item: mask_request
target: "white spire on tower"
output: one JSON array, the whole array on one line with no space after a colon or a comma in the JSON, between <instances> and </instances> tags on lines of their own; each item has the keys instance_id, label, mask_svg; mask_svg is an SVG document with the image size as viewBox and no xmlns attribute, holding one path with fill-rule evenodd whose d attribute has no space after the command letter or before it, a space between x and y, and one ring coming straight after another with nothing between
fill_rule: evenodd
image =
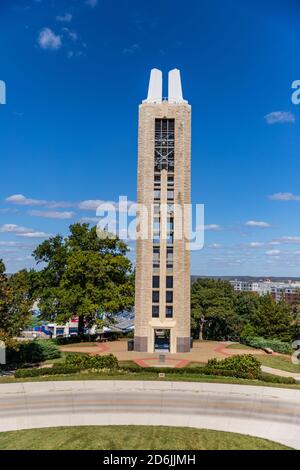
<instances>
[{"instance_id":1,"label":"white spire on tower","mask_svg":"<svg viewBox=\"0 0 300 470\"><path fill-rule=\"evenodd\" d=\"M180 72L178 69L174 69L168 72L168 102L171 104L187 103L187 101L183 99ZM158 69L154 68L151 71L150 76L147 99L142 102L147 103L162 103L162 88L163 84L162 79L162 71Z\"/></svg>"},{"instance_id":2,"label":"white spire on tower","mask_svg":"<svg viewBox=\"0 0 300 470\"><path fill-rule=\"evenodd\" d=\"M161 103L162 101L162 72L155 68L151 70L148 90L148 94L147 99L143 101L145 102L150 103Z\"/></svg>"},{"instance_id":3,"label":"white spire on tower","mask_svg":"<svg viewBox=\"0 0 300 470\"><path fill-rule=\"evenodd\" d=\"M178 69L174 69L170 71L169 70L168 79L168 99L169 103L183 103L187 101L183 99L182 92L182 88L181 83L180 72Z\"/></svg>"}]
</instances>

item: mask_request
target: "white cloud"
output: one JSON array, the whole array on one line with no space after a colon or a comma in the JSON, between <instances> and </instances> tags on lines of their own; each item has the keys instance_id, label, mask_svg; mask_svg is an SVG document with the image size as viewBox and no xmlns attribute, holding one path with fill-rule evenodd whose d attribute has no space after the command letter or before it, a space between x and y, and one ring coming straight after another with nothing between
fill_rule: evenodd
<instances>
[{"instance_id":1,"label":"white cloud","mask_svg":"<svg viewBox=\"0 0 300 470\"><path fill-rule=\"evenodd\" d=\"M136 204L134 201L127 200L127 202L122 202L119 206L119 202L112 201L96 200L84 200L79 203L78 208L81 210L90 210L95 211L100 207L98 206L103 206L103 210L113 210L113 209L117 211L122 212L126 211L131 205Z\"/></svg>"},{"instance_id":2,"label":"white cloud","mask_svg":"<svg viewBox=\"0 0 300 470\"><path fill-rule=\"evenodd\" d=\"M95 8L97 6L98 2L98 0L86 0L86 2L85 3L92 8Z\"/></svg>"},{"instance_id":3,"label":"white cloud","mask_svg":"<svg viewBox=\"0 0 300 470\"><path fill-rule=\"evenodd\" d=\"M60 15L56 16L56 20L60 22L70 22L72 19L72 14L70 13L65 13L64 15Z\"/></svg>"},{"instance_id":4,"label":"white cloud","mask_svg":"<svg viewBox=\"0 0 300 470\"><path fill-rule=\"evenodd\" d=\"M16 194L6 198L5 201L8 202L21 205L42 205L46 203L46 201L42 200L32 199L28 198L21 194Z\"/></svg>"},{"instance_id":5,"label":"white cloud","mask_svg":"<svg viewBox=\"0 0 300 470\"><path fill-rule=\"evenodd\" d=\"M218 249L222 248L222 245L217 243L212 243L214 244L211 244L208 246L209 248Z\"/></svg>"},{"instance_id":6,"label":"white cloud","mask_svg":"<svg viewBox=\"0 0 300 470\"><path fill-rule=\"evenodd\" d=\"M1 226L0 227L0 232L3 233L13 233L18 236L32 238L46 238L50 236L51 236L51 234L43 232L36 231L33 229L22 226L21 226L14 224L5 224Z\"/></svg>"},{"instance_id":7,"label":"white cloud","mask_svg":"<svg viewBox=\"0 0 300 470\"><path fill-rule=\"evenodd\" d=\"M96 217L82 217L80 220L80 222L85 223L93 223L97 224L100 220L100 218Z\"/></svg>"},{"instance_id":8,"label":"white cloud","mask_svg":"<svg viewBox=\"0 0 300 470\"><path fill-rule=\"evenodd\" d=\"M280 254L280 250L274 249L273 250L269 250L265 252L266 255L271 256L276 256Z\"/></svg>"},{"instance_id":9,"label":"white cloud","mask_svg":"<svg viewBox=\"0 0 300 470\"><path fill-rule=\"evenodd\" d=\"M279 241L281 241L283 243L300 243L300 236L284 236L279 239Z\"/></svg>"},{"instance_id":10,"label":"white cloud","mask_svg":"<svg viewBox=\"0 0 300 470\"><path fill-rule=\"evenodd\" d=\"M209 225L204 225L204 230L206 230L217 231L221 229L220 225L216 224L207 224Z\"/></svg>"},{"instance_id":11,"label":"white cloud","mask_svg":"<svg viewBox=\"0 0 300 470\"><path fill-rule=\"evenodd\" d=\"M25 206L44 206L50 209L65 208L77 208L81 210L96 211L100 205L111 205L116 211L120 212L124 212L129 208L137 202L129 200L121 201L119 208L119 201L109 201L93 199L89 200L84 200L79 202L69 201L52 201L29 198L21 194L16 194L10 196L5 199L5 201L13 204ZM66 214L71 214L71 212L66 212ZM214 225L210 227L217 227L219 227ZM38 215L33 213L30 215ZM64 218L72 218L67 216ZM60 215L62 213L56 212ZM72 212L72 216L74 215ZM56 218L60 218L59 216Z\"/></svg>"},{"instance_id":12,"label":"white cloud","mask_svg":"<svg viewBox=\"0 0 300 470\"><path fill-rule=\"evenodd\" d=\"M32 210L27 213L32 216L47 218L60 219L70 219L74 217L75 213L70 211L65 211L61 212L57 211L46 211Z\"/></svg>"},{"instance_id":13,"label":"white cloud","mask_svg":"<svg viewBox=\"0 0 300 470\"><path fill-rule=\"evenodd\" d=\"M78 37L77 33L73 31L70 31L68 32L70 37L74 42L76 41Z\"/></svg>"},{"instance_id":14,"label":"white cloud","mask_svg":"<svg viewBox=\"0 0 300 470\"><path fill-rule=\"evenodd\" d=\"M39 231L41 232L35 231L31 231L33 232L20 233L16 235L18 236L28 238L47 238L51 236L51 234L45 232Z\"/></svg>"},{"instance_id":15,"label":"white cloud","mask_svg":"<svg viewBox=\"0 0 300 470\"><path fill-rule=\"evenodd\" d=\"M66 27L62 28L62 32L63 30L67 35L68 36L70 37L73 42L77 41L78 37L77 33L74 31L73 31Z\"/></svg>"},{"instance_id":16,"label":"white cloud","mask_svg":"<svg viewBox=\"0 0 300 470\"><path fill-rule=\"evenodd\" d=\"M19 210L15 208L1 208L0 211L0 213L15 213L19 212Z\"/></svg>"},{"instance_id":17,"label":"white cloud","mask_svg":"<svg viewBox=\"0 0 300 470\"><path fill-rule=\"evenodd\" d=\"M61 36L54 33L50 28L46 27L39 32L38 41L39 46L43 49L51 50L55 50L59 49L62 45Z\"/></svg>"},{"instance_id":18,"label":"white cloud","mask_svg":"<svg viewBox=\"0 0 300 470\"><path fill-rule=\"evenodd\" d=\"M79 203L78 208L82 210L96 210L100 205L105 204L110 204L114 205L115 203L112 201L94 200L84 200Z\"/></svg>"},{"instance_id":19,"label":"white cloud","mask_svg":"<svg viewBox=\"0 0 300 470\"><path fill-rule=\"evenodd\" d=\"M291 112L281 111L276 111L268 114L264 116L266 123L271 125L277 123L294 123L295 121L295 117Z\"/></svg>"},{"instance_id":20,"label":"white cloud","mask_svg":"<svg viewBox=\"0 0 300 470\"><path fill-rule=\"evenodd\" d=\"M58 208L64 208L77 207L77 203L76 202L68 201L46 201L46 203L45 205L49 208L53 208L51 209Z\"/></svg>"},{"instance_id":21,"label":"white cloud","mask_svg":"<svg viewBox=\"0 0 300 470\"><path fill-rule=\"evenodd\" d=\"M30 198L28 198L21 194L16 194L6 198L5 201L11 203L19 205L30 206L46 206L49 208L60 208L75 207L76 203L68 201L53 201L41 200Z\"/></svg>"},{"instance_id":22,"label":"white cloud","mask_svg":"<svg viewBox=\"0 0 300 470\"><path fill-rule=\"evenodd\" d=\"M132 44L132 45L128 47L123 49L122 53L125 55L132 55L136 53L140 50L140 48L139 44Z\"/></svg>"},{"instance_id":23,"label":"white cloud","mask_svg":"<svg viewBox=\"0 0 300 470\"><path fill-rule=\"evenodd\" d=\"M251 248L258 248L264 246L264 243L260 242L251 242L247 245Z\"/></svg>"},{"instance_id":24,"label":"white cloud","mask_svg":"<svg viewBox=\"0 0 300 470\"><path fill-rule=\"evenodd\" d=\"M14 247L18 246L18 243L17 242L9 241L0 241L0 246L3 246Z\"/></svg>"},{"instance_id":25,"label":"white cloud","mask_svg":"<svg viewBox=\"0 0 300 470\"><path fill-rule=\"evenodd\" d=\"M24 233L32 230L25 227L14 224L4 224L0 226L0 232L5 233Z\"/></svg>"},{"instance_id":26,"label":"white cloud","mask_svg":"<svg viewBox=\"0 0 300 470\"><path fill-rule=\"evenodd\" d=\"M300 195L296 195L292 193L286 192L280 192L269 196L269 199L274 200L289 201L293 200L294 201L300 201Z\"/></svg>"},{"instance_id":27,"label":"white cloud","mask_svg":"<svg viewBox=\"0 0 300 470\"><path fill-rule=\"evenodd\" d=\"M252 227L254 227L267 228L271 226L269 223L262 221L261 221L250 220L245 223L245 226Z\"/></svg>"}]
</instances>

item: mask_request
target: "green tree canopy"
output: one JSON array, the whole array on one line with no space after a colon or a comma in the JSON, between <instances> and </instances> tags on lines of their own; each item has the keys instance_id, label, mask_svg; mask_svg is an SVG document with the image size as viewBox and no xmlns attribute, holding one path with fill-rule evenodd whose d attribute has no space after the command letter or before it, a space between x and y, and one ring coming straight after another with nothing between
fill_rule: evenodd
<instances>
[{"instance_id":1,"label":"green tree canopy","mask_svg":"<svg viewBox=\"0 0 300 470\"><path fill-rule=\"evenodd\" d=\"M267 338L275 338L283 340L290 340L290 331L293 319L292 314L292 309L290 305L283 301L277 302L273 299L271 295L266 295L259 298L259 308L253 311L250 317L250 323L254 329L257 336L263 336Z\"/></svg>"},{"instance_id":2,"label":"green tree canopy","mask_svg":"<svg viewBox=\"0 0 300 470\"><path fill-rule=\"evenodd\" d=\"M133 275L131 263L126 256L128 249L125 243L116 238L102 237L97 236L96 227L89 228L88 224L77 223L70 226L70 234L64 238L58 235L45 241L38 246L33 254L37 262L42 264L43 268L35 276L35 296L38 300L41 318L58 322L65 322L74 316L79 316L79 334L83 333L84 324L89 325L101 322L101 316L105 313L111 316L115 313L132 307L134 300L134 290Z\"/></svg>"},{"instance_id":3,"label":"green tree canopy","mask_svg":"<svg viewBox=\"0 0 300 470\"><path fill-rule=\"evenodd\" d=\"M28 323L31 316L31 310L33 301L30 297L29 290L30 284L28 274L26 270L23 270L9 277L4 274L5 270L5 266L2 260L0 260L0 338L6 341L19 334L20 330L24 328Z\"/></svg>"},{"instance_id":4,"label":"green tree canopy","mask_svg":"<svg viewBox=\"0 0 300 470\"><path fill-rule=\"evenodd\" d=\"M226 339L237 336L243 327L243 321L236 314L234 307L235 294L229 282L221 280L207 279L199 279L192 284L191 301L191 320L192 330L197 331L197 336L202 340L205 334L205 339Z\"/></svg>"},{"instance_id":5,"label":"green tree canopy","mask_svg":"<svg viewBox=\"0 0 300 470\"><path fill-rule=\"evenodd\" d=\"M259 296L253 293L243 292L235 292L230 284L226 281L210 279L199 279L192 284L191 301L192 328L199 338L213 339L217 340L224 339L238 339L242 336L262 336L269 339L276 338L285 341L290 341L300 329L297 315L293 314L293 308L284 301L276 302L271 295Z\"/></svg>"}]
</instances>

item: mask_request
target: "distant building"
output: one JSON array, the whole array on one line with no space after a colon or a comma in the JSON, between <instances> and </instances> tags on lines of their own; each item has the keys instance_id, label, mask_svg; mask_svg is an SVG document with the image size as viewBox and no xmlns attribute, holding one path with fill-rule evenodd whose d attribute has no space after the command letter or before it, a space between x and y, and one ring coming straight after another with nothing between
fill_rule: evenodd
<instances>
[{"instance_id":1,"label":"distant building","mask_svg":"<svg viewBox=\"0 0 300 470\"><path fill-rule=\"evenodd\" d=\"M261 296L269 294L277 301L283 300L290 304L300 303L300 282L295 281L295 282L290 281L284 282L273 282L269 280L262 281L258 282L247 281L236 279L229 281L235 291L240 292L248 292L255 293Z\"/></svg>"}]
</instances>

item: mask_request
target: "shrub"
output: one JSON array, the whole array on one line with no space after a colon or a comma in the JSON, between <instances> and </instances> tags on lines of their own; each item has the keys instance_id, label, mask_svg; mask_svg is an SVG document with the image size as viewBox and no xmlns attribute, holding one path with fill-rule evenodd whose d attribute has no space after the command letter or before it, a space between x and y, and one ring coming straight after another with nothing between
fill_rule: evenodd
<instances>
[{"instance_id":1,"label":"shrub","mask_svg":"<svg viewBox=\"0 0 300 470\"><path fill-rule=\"evenodd\" d=\"M100 369L105 368L110 369L114 369L118 368L118 361L116 357L111 354L102 356L98 355L93 356L86 354L71 354L67 355L65 363L66 365L74 367L78 367L81 369Z\"/></svg>"},{"instance_id":2,"label":"shrub","mask_svg":"<svg viewBox=\"0 0 300 470\"><path fill-rule=\"evenodd\" d=\"M30 363L38 363L50 359L59 358L61 355L60 351L57 346L48 340L34 340L20 343L14 348L7 348L7 365L13 366L11 365L19 366L23 364Z\"/></svg>"},{"instance_id":3,"label":"shrub","mask_svg":"<svg viewBox=\"0 0 300 470\"><path fill-rule=\"evenodd\" d=\"M96 339L97 335L85 335L83 336L77 336L61 337L55 338L51 340L54 344L61 345L71 344L83 342L88 342L93 341Z\"/></svg>"},{"instance_id":4,"label":"shrub","mask_svg":"<svg viewBox=\"0 0 300 470\"><path fill-rule=\"evenodd\" d=\"M55 344L48 340L43 340L35 342L41 347L43 356L43 360L54 359L61 357L61 353L59 349Z\"/></svg>"},{"instance_id":5,"label":"shrub","mask_svg":"<svg viewBox=\"0 0 300 470\"><path fill-rule=\"evenodd\" d=\"M253 326L251 324L247 323L244 327L241 333L240 338L241 342L245 342L245 340L249 337L254 337L255 335L255 330Z\"/></svg>"},{"instance_id":6,"label":"shrub","mask_svg":"<svg viewBox=\"0 0 300 470\"><path fill-rule=\"evenodd\" d=\"M290 354L292 353L292 349L290 344L285 342L283 342L277 339L268 339L261 337L256 337L250 336L248 337L244 337L243 340L244 343L252 347L261 349L262 348L269 348L276 352L278 352L284 354Z\"/></svg>"},{"instance_id":7,"label":"shrub","mask_svg":"<svg viewBox=\"0 0 300 470\"><path fill-rule=\"evenodd\" d=\"M166 367L162 368L156 367L148 367L144 368L140 367L138 368L134 366L126 366L121 368L127 372L138 373L160 373L182 375L202 375L219 376L241 378L250 379L259 378L260 370L259 368L258 373L254 378L253 370L244 370L231 368L219 367L218 366L221 361L216 361L216 366L214 362L212 365L194 367L170 368ZM257 364L260 366L260 363Z\"/></svg>"},{"instance_id":8,"label":"shrub","mask_svg":"<svg viewBox=\"0 0 300 470\"><path fill-rule=\"evenodd\" d=\"M292 377L287 377L279 376L267 373L262 372L261 375L261 380L265 381L266 382L284 384L295 384L298 382Z\"/></svg>"},{"instance_id":9,"label":"shrub","mask_svg":"<svg viewBox=\"0 0 300 470\"><path fill-rule=\"evenodd\" d=\"M215 359L210 359L207 364L207 369L214 369L232 371L235 377L247 377L253 379L259 379L261 372L260 363L256 357L250 354L246 354L242 355L237 355L233 356L220 360Z\"/></svg>"},{"instance_id":10,"label":"shrub","mask_svg":"<svg viewBox=\"0 0 300 470\"><path fill-rule=\"evenodd\" d=\"M59 366L61 367L49 368L36 368L22 369L18 369L15 373L15 378L20 378L35 377L51 375L59 375L70 374L79 373L80 369L75 367Z\"/></svg>"}]
</instances>

